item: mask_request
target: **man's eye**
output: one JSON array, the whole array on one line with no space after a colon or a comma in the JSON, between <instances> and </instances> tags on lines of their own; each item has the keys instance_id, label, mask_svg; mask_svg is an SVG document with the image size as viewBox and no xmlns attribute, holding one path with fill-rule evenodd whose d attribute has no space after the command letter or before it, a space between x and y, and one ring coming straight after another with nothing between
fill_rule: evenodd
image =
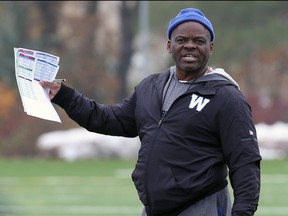
<instances>
[{"instance_id":1,"label":"man's eye","mask_svg":"<svg viewBox=\"0 0 288 216\"><path fill-rule=\"evenodd\" d=\"M179 43L184 43L186 41L184 39L180 38L176 39L176 42Z\"/></svg>"},{"instance_id":2,"label":"man's eye","mask_svg":"<svg viewBox=\"0 0 288 216\"><path fill-rule=\"evenodd\" d=\"M203 45L207 42L204 40L198 40L195 42L199 45Z\"/></svg>"}]
</instances>

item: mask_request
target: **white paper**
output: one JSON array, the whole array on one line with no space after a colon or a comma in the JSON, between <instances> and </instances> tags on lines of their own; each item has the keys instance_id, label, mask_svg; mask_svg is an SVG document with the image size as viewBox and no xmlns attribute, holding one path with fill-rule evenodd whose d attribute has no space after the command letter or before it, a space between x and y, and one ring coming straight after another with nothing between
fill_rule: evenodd
<instances>
[{"instance_id":1,"label":"white paper","mask_svg":"<svg viewBox=\"0 0 288 216\"><path fill-rule=\"evenodd\" d=\"M57 74L59 67L58 63L60 58L58 57L44 52L36 51L30 49L18 48L14 48L15 64L15 74L18 87L24 110L27 114L36 117L57 122L61 122L61 121L53 105L50 100L49 95L49 89L44 89L39 83L40 80L48 81L52 82L55 78Z\"/></svg>"}]
</instances>

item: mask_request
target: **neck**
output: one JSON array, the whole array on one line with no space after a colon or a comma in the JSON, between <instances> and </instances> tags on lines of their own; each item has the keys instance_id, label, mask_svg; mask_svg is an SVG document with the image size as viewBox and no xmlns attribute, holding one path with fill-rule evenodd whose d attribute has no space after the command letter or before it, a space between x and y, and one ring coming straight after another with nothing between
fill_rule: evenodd
<instances>
[{"instance_id":1,"label":"neck","mask_svg":"<svg viewBox=\"0 0 288 216\"><path fill-rule=\"evenodd\" d=\"M177 72L176 70L176 74L179 80L182 81L188 81L196 79L212 71L212 68L207 66L204 70L198 73L190 72L191 73L187 73L180 71L182 72Z\"/></svg>"}]
</instances>

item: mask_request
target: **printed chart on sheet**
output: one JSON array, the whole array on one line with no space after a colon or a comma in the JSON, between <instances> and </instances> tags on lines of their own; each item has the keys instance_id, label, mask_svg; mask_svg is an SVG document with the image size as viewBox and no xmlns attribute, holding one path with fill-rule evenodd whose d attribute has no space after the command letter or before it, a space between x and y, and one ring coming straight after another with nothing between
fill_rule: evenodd
<instances>
[{"instance_id":1,"label":"printed chart on sheet","mask_svg":"<svg viewBox=\"0 0 288 216\"><path fill-rule=\"evenodd\" d=\"M48 81L52 82L55 78L57 74L59 67L59 57L52 55L48 53L22 48L14 48L15 62L15 71L16 79L20 95L25 112L29 115L40 118L53 121L60 122L61 121L53 105L50 100L49 95L49 90L42 87L39 83L40 80Z\"/></svg>"}]
</instances>

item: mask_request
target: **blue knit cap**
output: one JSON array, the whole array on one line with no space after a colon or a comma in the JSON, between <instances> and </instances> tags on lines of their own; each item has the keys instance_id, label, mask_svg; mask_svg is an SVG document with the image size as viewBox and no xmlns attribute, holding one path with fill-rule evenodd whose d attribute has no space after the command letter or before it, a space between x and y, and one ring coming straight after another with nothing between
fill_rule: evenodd
<instances>
[{"instance_id":1,"label":"blue knit cap","mask_svg":"<svg viewBox=\"0 0 288 216\"><path fill-rule=\"evenodd\" d=\"M187 9L182 9L178 15L173 19L170 22L168 29L168 38L170 41L172 31L179 25L184 22L190 21L194 21L199 23L201 24L209 30L211 37L211 41L214 41L215 36L212 24L211 23L200 10L193 8L185 8Z\"/></svg>"}]
</instances>

